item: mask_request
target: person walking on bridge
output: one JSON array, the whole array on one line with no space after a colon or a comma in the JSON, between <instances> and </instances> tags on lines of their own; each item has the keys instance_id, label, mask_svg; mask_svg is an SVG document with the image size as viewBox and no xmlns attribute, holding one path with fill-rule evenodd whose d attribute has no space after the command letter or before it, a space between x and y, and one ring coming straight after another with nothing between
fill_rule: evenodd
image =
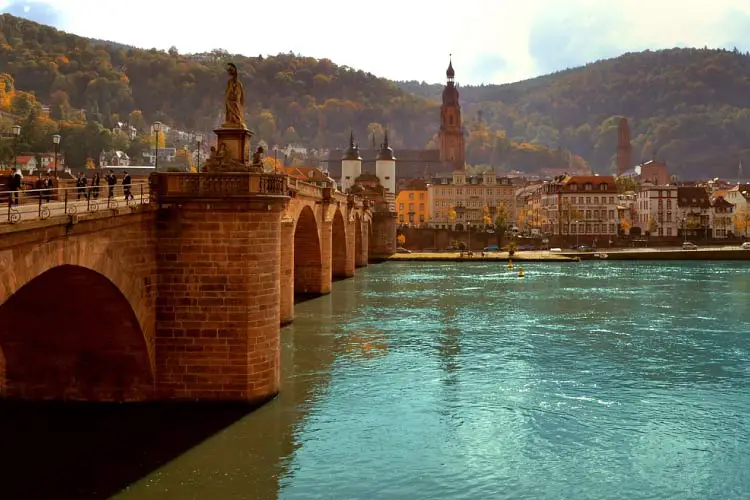
<instances>
[{"instance_id":1,"label":"person walking on bridge","mask_svg":"<svg viewBox=\"0 0 750 500\"><path fill-rule=\"evenodd\" d=\"M123 190L125 194L125 201L135 198L134 197L131 191L132 184L132 180L130 175L125 170L124 175L122 180Z\"/></svg>"}]
</instances>

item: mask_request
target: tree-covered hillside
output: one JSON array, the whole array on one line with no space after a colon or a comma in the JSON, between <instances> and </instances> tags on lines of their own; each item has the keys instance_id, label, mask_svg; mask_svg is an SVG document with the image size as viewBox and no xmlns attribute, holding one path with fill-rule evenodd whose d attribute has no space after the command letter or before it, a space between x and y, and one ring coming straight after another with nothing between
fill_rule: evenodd
<instances>
[{"instance_id":1,"label":"tree-covered hillside","mask_svg":"<svg viewBox=\"0 0 750 500\"><path fill-rule=\"evenodd\" d=\"M568 149L586 158L596 172L613 171L617 123L620 116L626 116L630 122L635 161L651 158L653 153L667 161L672 171L685 178L704 176L736 176L738 160L750 165L750 55L734 51L698 49L673 49L634 53L514 84L460 87L466 116L479 116L492 127L503 129L512 140ZM402 81L400 88L421 97L437 99L442 88L438 85L428 85Z\"/></svg>"},{"instance_id":2,"label":"tree-covered hillside","mask_svg":"<svg viewBox=\"0 0 750 500\"><path fill-rule=\"evenodd\" d=\"M129 139L107 136L117 121L127 122L144 132L156 120L183 130L208 132L220 123L224 85L226 78L224 62L231 60L238 65L246 91L248 125L257 133L256 137L270 143L300 142L309 147L335 148L346 145L350 128L365 142L374 130L381 137L384 126L388 126L390 139L395 148L422 148L433 141L438 128L439 104L405 92L392 82L351 68L338 66L329 60L300 57L290 54L263 58L231 55L219 50L207 54L181 55L175 51L141 50L116 43L87 39L6 14L0 17L0 71L5 109L15 114L25 123L22 141L26 149L39 150L57 126L66 132L63 149L71 164L76 165L116 142L118 147L126 147ZM544 167L559 168L572 163L579 168L587 168L583 160L569 155L566 151L508 141L496 127L479 127L480 131L474 142L481 145L468 153L469 162L477 163L513 164L512 168L533 170ZM50 120L38 120L40 102L50 106ZM518 150L525 151L522 155L510 154ZM33 138L26 132L34 128Z\"/></svg>"}]
</instances>

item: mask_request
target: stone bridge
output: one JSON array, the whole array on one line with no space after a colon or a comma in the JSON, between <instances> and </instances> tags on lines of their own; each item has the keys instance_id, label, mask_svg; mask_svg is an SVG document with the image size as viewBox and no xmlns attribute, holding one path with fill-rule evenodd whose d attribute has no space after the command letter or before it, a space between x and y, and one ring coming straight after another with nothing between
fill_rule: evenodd
<instances>
[{"instance_id":1,"label":"stone bridge","mask_svg":"<svg viewBox=\"0 0 750 500\"><path fill-rule=\"evenodd\" d=\"M260 402L274 396L279 390L279 327L293 320L295 296L314 296L330 292L334 280L353 276L357 267L366 266L370 255L392 253L395 248L395 216L376 213L369 201L274 174L206 174L162 173L152 175L151 198L148 204L122 209L18 223L0 228L0 393L8 398L107 401L190 400L228 400Z\"/></svg>"}]
</instances>

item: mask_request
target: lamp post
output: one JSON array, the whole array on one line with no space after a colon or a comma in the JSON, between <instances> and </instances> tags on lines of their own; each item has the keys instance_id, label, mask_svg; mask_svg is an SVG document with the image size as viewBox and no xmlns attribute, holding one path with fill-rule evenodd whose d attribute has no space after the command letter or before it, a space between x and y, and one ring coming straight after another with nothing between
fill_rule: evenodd
<instances>
[{"instance_id":1,"label":"lamp post","mask_svg":"<svg viewBox=\"0 0 750 500\"><path fill-rule=\"evenodd\" d=\"M578 248L579 244L579 229L578 225L579 221L574 219L573 224L577 225L576 226L576 249Z\"/></svg>"},{"instance_id":2,"label":"lamp post","mask_svg":"<svg viewBox=\"0 0 750 500\"><path fill-rule=\"evenodd\" d=\"M197 151L197 171L200 172L201 146L203 138L201 133L196 135Z\"/></svg>"},{"instance_id":3,"label":"lamp post","mask_svg":"<svg viewBox=\"0 0 750 500\"><path fill-rule=\"evenodd\" d=\"M152 127L154 131L155 141L155 170L158 170L158 166L159 140L159 135L162 127L162 123L158 121L153 123Z\"/></svg>"},{"instance_id":4,"label":"lamp post","mask_svg":"<svg viewBox=\"0 0 750 500\"><path fill-rule=\"evenodd\" d=\"M61 136L57 134L52 136L53 141L54 157L54 161L55 179L58 179L58 152Z\"/></svg>"},{"instance_id":5,"label":"lamp post","mask_svg":"<svg viewBox=\"0 0 750 500\"><path fill-rule=\"evenodd\" d=\"M17 147L18 139L20 135L21 131L21 126L15 124L12 128L12 132L14 137L13 154L13 165L17 170Z\"/></svg>"}]
</instances>

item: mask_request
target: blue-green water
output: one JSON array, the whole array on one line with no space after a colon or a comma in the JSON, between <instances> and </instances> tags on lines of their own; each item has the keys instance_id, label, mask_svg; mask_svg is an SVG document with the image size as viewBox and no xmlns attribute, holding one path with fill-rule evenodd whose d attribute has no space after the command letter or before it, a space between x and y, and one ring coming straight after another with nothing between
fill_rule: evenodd
<instances>
[{"instance_id":1,"label":"blue-green water","mask_svg":"<svg viewBox=\"0 0 750 500\"><path fill-rule=\"evenodd\" d=\"M746 498L750 493L750 265L743 263L686 263L595 262L575 264L527 264L524 280L498 263L383 264L360 271L355 279L335 283L332 295L296 305L296 323L282 331L284 372L283 393L274 401L201 444L127 490L122 498L379 499L646 499L713 499Z\"/></svg>"}]
</instances>

